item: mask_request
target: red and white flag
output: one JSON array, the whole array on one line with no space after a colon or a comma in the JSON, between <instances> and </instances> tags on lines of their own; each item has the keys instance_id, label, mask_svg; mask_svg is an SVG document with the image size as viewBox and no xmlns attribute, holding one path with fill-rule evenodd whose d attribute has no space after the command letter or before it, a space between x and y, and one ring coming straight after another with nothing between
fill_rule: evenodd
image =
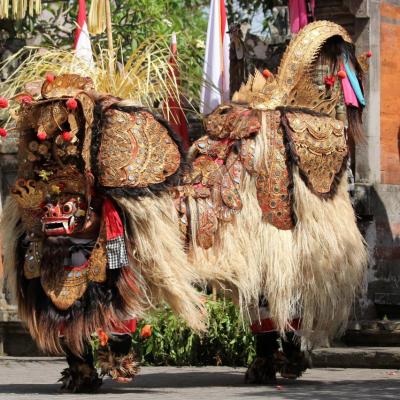
<instances>
[{"instance_id":1,"label":"red and white flag","mask_svg":"<svg viewBox=\"0 0 400 400\"><path fill-rule=\"evenodd\" d=\"M201 94L201 112L205 114L211 113L217 106L225 102L229 101L230 96L229 85L229 52L230 40L228 32L227 17L225 5L225 0L211 0L210 12L208 26L206 46L205 60L203 72L203 77L204 81Z\"/></svg>"},{"instance_id":2,"label":"red and white flag","mask_svg":"<svg viewBox=\"0 0 400 400\"><path fill-rule=\"evenodd\" d=\"M170 92L168 100L167 99L168 106L164 107L164 114L170 125L175 132L180 135L183 144L186 150L189 148L189 138L188 129L184 112L183 112L179 94L173 91L172 89L172 93ZM171 51L171 56L169 62L170 68L169 72L171 77L175 82L179 84L179 71L178 66L176 61L177 53L177 44L176 35L174 32L172 35L170 51Z\"/></svg>"},{"instance_id":3,"label":"red and white flag","mask_svg":"<svg viewBox=\"0 0 400 400\"><path fill-rule=\"evenodd\" d=\"M79 6L77 18L77 28L75 33L75 37L74 46L76 57L86 62L90 66L94 65L92 50L91 45L86 18L86 0L79 0Z\"/></svg>"}]
</instances>

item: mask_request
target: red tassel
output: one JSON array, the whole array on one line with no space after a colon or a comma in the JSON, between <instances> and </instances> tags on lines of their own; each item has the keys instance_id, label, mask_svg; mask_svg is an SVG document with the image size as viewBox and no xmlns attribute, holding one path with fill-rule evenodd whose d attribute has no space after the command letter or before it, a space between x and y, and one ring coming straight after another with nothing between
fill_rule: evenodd
<instances>
[{"instance_id":1,"label":"red tassel","mask_svg":"<svg viewBox=\"0 0 400 400\"><path fill-rule=\"evenodd\" d=\"M111 200L107 198L103 204L103 215L105 223L107 240L111 240L120 237L124 236L124 228L120 217Z\"/></svg>"}]
</instances>

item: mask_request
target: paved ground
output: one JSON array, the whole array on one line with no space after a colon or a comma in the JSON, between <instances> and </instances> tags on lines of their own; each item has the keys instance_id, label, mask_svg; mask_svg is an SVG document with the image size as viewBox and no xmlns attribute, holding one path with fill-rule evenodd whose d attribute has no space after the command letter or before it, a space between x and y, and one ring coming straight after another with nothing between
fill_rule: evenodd
<instances>
[{"instance_id":1,"label":"paved ground","mask_svg":"<svg viewBox=\"0 0 400 400\"><path fill-rule=\"evenodd\" d=\"M248 400L263 399L274 400L278 399L299 400L343 400L347 399L360 400L400 399L400 371L380 369L312 369L297 381L280 380L277 386L268 387L244 385L243 380L244 369L235 369L224 367L184 368L160 367L144 367L134 383L127 385L117 384L109 380L105 382L99 394L93 395L68 395L58 393L59 386L56 382L65 364L59 361L17 361L4 359L0 363L0 399L50 400L56 398L87 400L107 399L158 400L187 399L206 400L244 399Z\"/></svg>"}]
</instances>

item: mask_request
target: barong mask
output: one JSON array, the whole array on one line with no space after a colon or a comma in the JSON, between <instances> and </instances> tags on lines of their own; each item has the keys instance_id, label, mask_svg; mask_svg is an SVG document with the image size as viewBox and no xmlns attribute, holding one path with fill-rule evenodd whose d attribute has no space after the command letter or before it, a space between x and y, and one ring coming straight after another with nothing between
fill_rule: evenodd
<instances>
[{"instance_id":1,"label":"barong mask","mask_svg":"<svg viewBox=\"0 0 400 400\"><path fill-rule=\"evenodd\" d=\"M85 204L80 197L72 197L63 195L56 200L52 200L43 207L44 215L42 218L42 230L46 236L65 235L70 235L78 229L78 227L83 225L84 221L80 221L85 215Z\"/></svg>"}]
</instances>

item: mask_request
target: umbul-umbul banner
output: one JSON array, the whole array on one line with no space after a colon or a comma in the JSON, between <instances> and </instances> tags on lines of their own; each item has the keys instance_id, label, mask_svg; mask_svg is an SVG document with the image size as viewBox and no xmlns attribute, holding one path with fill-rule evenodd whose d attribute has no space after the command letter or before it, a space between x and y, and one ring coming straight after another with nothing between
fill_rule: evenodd
<instances>
[{"instance_id":1,"label":"umbul-umbul banner","mask_svg":"<svg viewBox=\"0 0 400 400\"><path fill-rule=\"evenodd\" d=\"M189 138L188 129L184 112L183 112L179 93L172 93L170 92L168 100L167 99L168 106L164 107L164 113L165 117L169 122L174 131L180 135L183 144L186 150L189 148ZM169 62L170 68L169 72L172 80L174 80L179 86L179 70L176 59L178 53L177 48L177 42L176 35L174 32L172 35L170 48L171 52L171 56Z\"/></svg>"},{"instance_id":2,"label":"umbul-umbul banner","mask_svg":"<svg viewBox=\"0 0 400 400\"><path fill-rule=\"evenodd\" d=\"M75 33L75 37L74 46L76 57L86 62L89 66L93 66L94 64L90 38L87 25L86 16L86 4L85 0L79 0L79 6L77 18L77 28Z\"/></svg>"},{"instance_id":3,"label":"umbul-umbul banner","mask_svg":"<svg viewBox=\"0 0 400 400\"><path fill-rule=\"evenodd\" d=\"M230 41L228 32L227 18L225 4L225 0L211 0L210 12L208 26L204 67L203 72L203 83L201 95L201 113L208 114L214 110L217 106L229 100L229 47Z\"/></svg>"}]
</instances>

